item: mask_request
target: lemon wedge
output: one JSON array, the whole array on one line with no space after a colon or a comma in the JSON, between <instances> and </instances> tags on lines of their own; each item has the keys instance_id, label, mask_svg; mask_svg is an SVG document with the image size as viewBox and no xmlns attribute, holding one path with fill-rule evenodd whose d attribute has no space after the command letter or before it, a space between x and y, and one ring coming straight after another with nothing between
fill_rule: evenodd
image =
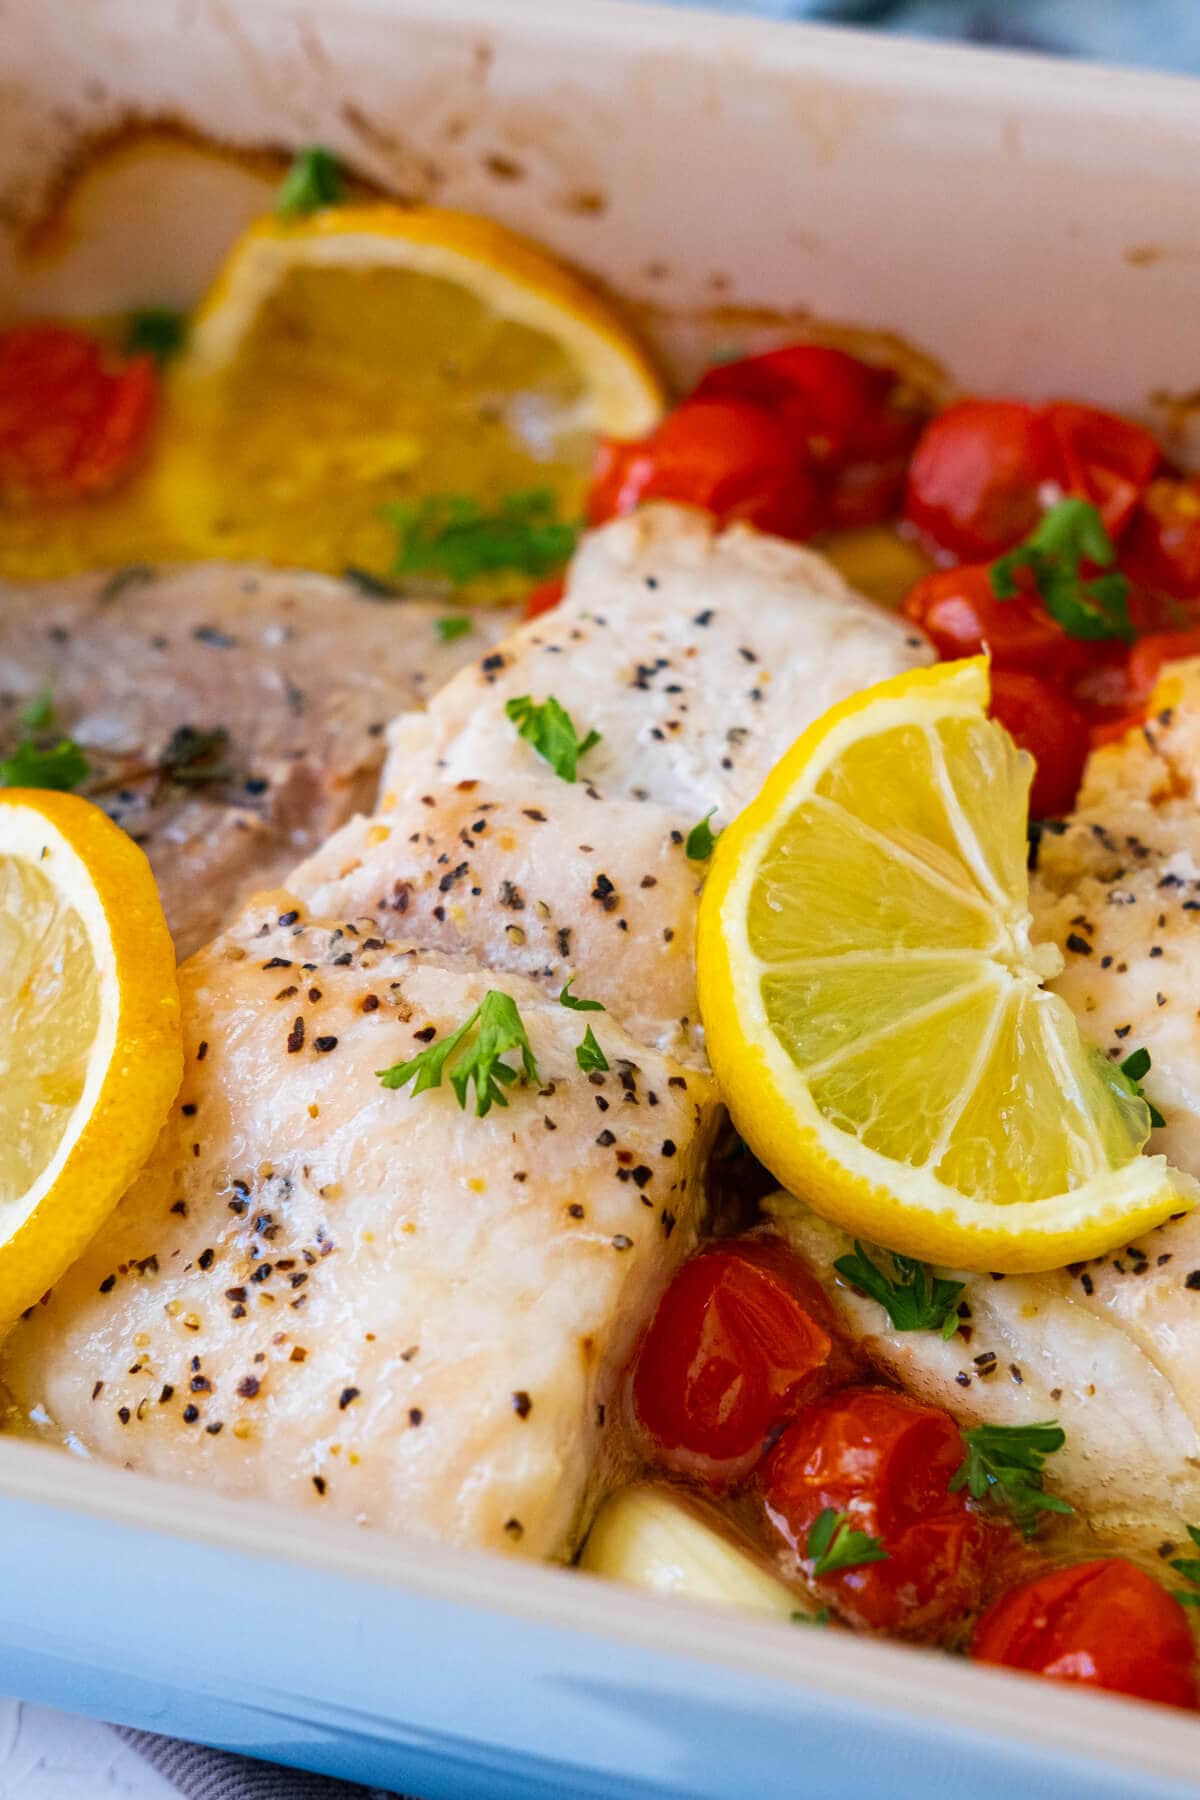
<instances>
[{"instance_id":1,"label":"lemon wedge","mask_svg":"<svg viewBox=\"0 0 1200 1800\"><path fill-rule=\"evenodd\" d=\"M578 517L597 435L640 436L661 418L667 397L648 357L612 308L551 253L493 221L461 212L378 203L328 207L301 218L264 217L241 234L195 318L187 349L168 374L168 420L154 502L177 536L197 543L197 552L339 571L349 564L386 574L397 546L381 509L433 495L464 495L493 506L514 493L550 489L564 518Z\"/></svg>"},{"instance_id":2,"label":"lemon wedge","mask_svg":"<svg viewBox=\"0 0 1200 1800\"><path fill-rule=\"evenodd\" d=\"M1193 1202L1191 1182L1141 1150L1149 1134L1148 1107L1084 1039L1066 1003L1040 985L1062 966L1057 948L1031 941L1025 842L1031 762L987 716L987 662L977 660L908 672L837 705L803 735L771 773L759 797L720 837L700 906L698 953L700 1002L713 1067L738 1130L780 1182L844 1228L904 1254L957 1268L1018 1272L1054 1268L1122 1245Z\"/></svg>"},{"instance_id":3,"label":"lemon wedge","mask_svg":"<svg viewBox=\"0 0 1200 1800\"><path fill-rule=\"evenodd\" d=\"M14 789L0 791L0 1320L9 1321L40 1298L92 1237L149 1155L182 1077L182 1046L174 951L150 867L140 849L96 807L72 795Z\"/></svg>"}]
</instances>

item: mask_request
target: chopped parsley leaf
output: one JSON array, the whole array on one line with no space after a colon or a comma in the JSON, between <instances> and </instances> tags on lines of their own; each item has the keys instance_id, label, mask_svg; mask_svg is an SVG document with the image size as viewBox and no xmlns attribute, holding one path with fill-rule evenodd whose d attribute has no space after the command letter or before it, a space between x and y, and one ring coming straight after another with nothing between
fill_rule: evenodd
<instances>
[{"instance_id":1,"label":"chopped parsley leaf","mask_svg":"<svg viewBox=\"0 0 1200 1800\"><path fill-rule=\"evenodd\" d=\"M1188 1589L1174 1589L1175 1596L1182 1604L1193 1607L1200 1607L1200 1558L1189 1557L1172 1559L1169 1566L1191 1584ZM1200 1529L1189 1524L1186 1528L1193 1545L1200 1548Z\"/></svg>"},{"instance_id":2,"label":"chopped parsley leaf","mask_svg":"<svg viewBox=\"0 0 1200 1800\"><path fill-rule=\"evenodd\" d=\"M688 859L694 861L706 861L712 856L718 834L713 832L709 822L717 810L714 806L688 833L685 842L685 853Z\"/></svg>"},{"instance_id":3,"label":"chopped parsley leaf","mask_svg":"<svg viewBox=\"0 0 1200 1800\"><path fill-rule=\"evenodd\" d=\"M595 1000L578 998L569 992L576 978L573 974L559 993L559 1003L570 1010L585 1012L597 1011L602 1012L606 1010L604 1004Z\"/></svg>"},{"instance_id":4,"label":"chopped parsley leaf","mask_svg":"<svg viewBox=\"0 0 1200 1800\"><path fill-rule=\"evenodd\" d=\"M316 145L300 150L296 155L278 191L275 208L277 214L284 218L302 217L327 207L338 205L344 199L345 187L339 163L333 153L321 146Z\"/></svg>"},{"instance_id":5,"label":"chopped parsley leaf","mask_svg":"<svg viewBox=\"0 0 1200 1800\"><path fill-rule=\"evenodd\" d=\"M888 1560L888 1554L876 1538L852 1528L849 1515L827 1506L818 1516L808 1532L805 1555L813 1562L813 1577L819 1578L845 1569Z\"/></svg>"},{"instance_id":6,"label":"chopped parsley leaf","mask_svg":"<svg viewBox=\"0 0 1200 1800\"><path fill-rule=\"evenodd\" d=\"M404 598L403 591L391 582L358 565L348 564L341 569L341 578L356 588L362 596L368 599L382 601L395 601Z\"/></svg>"},{"instance_id":7,"label":"chopped parsley leaf","mask_svg":"<svg viewBox=\"0 0 1200 1800\"><path fill-rule=\"evenodd\" d=\"M892 1253L897 1278L891 1278L872 1261L861 1241L855 1239L855 1253L835 1260L834 1267L840 1275L883 1307L898 1331L937 1330L947 1341L959 1327L957 1308L965 1285L936 1275L926 1263Z\"/></svg>"},{"instance_id":8,"label":"chopped parsley leaf","mask_svg":"<svg viewBox=\"0 0 1200 1800\"><path fill-rule=\"evenodd\" d=\"M529 695L509 698L506 704L506 715L517 727L519 733L564 781L573 783L577 777L577 762L583 755L601 741L599 733L593 730L580 740L568 713L552 695L544 703L535 703Z\"/></svg>"},{"instance_id":9,"label":"chopped parsley leaf","mask_svg":"<svg viewBox=\"0 0 1200 1800\"><path fill-rule=\"evenodd\" d=\"M130 355L151 354L160 365L167 362L183 349L187 336L187 319L183 313L167 307L154 307L137 311L129 316L124 343L125 352Z\"/></svg>"},{"instance_id":10,"label":"chopped parsley leaf","mask_svg":"<svg viewBox=\"0 0 1200 1800\"><path fill-rule=\"evenodd\" d=\"M830 1620L830 1613L828 1607L823 1607L815 1613L809 1613L799 1610L791 1612L789 1618L791 1623L820 1627L828 1625Z\"/></svg>"},{"instance_id":11,"label":"chopped parsley leaf","mask_svg":"<svg viewBox=\"0 0 1200 1800\"><path fill-rule=\"evenodd\" d=\"M1036 1536L1039 1512L1070 1514L1075 1510L1067 1501L1043 1491L1045 1458L1065 1444L1065 1432L1053 1421L1021 1426L983 1425L963 1432L967 1455L949 1485L953 1493L965 1487L976 1501L989 1498L1007 1507L1026 1539Z\"/></svg>"},{"instance_id":12,"label":"chopped parsley leaf","mask_svg":"<svg viewBox=\"0 0 1200 1800\"><path fill-rule=\"evenodd\" d=\"M439 617L435 622L435 630L439 639L444 643L449 643L471 632L473 625L471 618L464 615Z\"/></svg>"},{"instance_id":13,"label":"chopped parsley leaf","mask_svg":"<svg viewBox=\"0 0 1200 1800\"><path fill-rule=\"evenodd\" d=\"M583 1039L576 1049L576 1057L579 1068L586 1073L596 1071L607 1071L610 1067L607 1057L595 1037L592 1027L588 1026Z\"/></svg>"},{"instance_id":14,"label":"chopped parsley leaf","mask_svg":"<svg viewBox=\"0 0 1200 1800\"><path fill-rule=\"evenodd\" d=\"M1018 575L1026 571L1046 609L1070 637L1091 641L1118 639L1131 643L1136 635L1128 611L1130 580L1114 567L1117 552L1097 508L1088 501L1070 496L1048 510L1032 533L1019 545L992 563L990 570L991 591L1002 601L1014 598L1022 591ZM1110 572L1085 578L1081 568L1085 561Z\"/></svg>"},{"instance_id":15,"label":"chopped parsley leaf","mask_svg":"<svg viewBox=\"0 0 1200 1800\"><path fill-rule=\"evenodd\" d=\"M510 996L499 990L489 990L481 1003L457 1030L409 1060L375 1072L385 1088L401 1089L412 1079L414 1096L441 1085L446 1075L461 1108L466 1109L468 1085L474 1083L476 1116L484 1118L493 1105L508 1106L504 1089L517 1081L538 1082L541 1077L519 1011ZM500 1059L512 1050L520 1051L521 1066L518 1070Z\"/></svg>"},{"instance_id":16,"label":"chopped parsley leaf","mask_svg":"<svg viewBox=\"0 0 1200 1800\"><path fill-rule=\"evenodd\" d=\"M1141 1084L1151 1067L1151 1053L1143 1046L1133 1052L1118 1065L1115 1070L1110 1067L1109 1073L1119 1079L1130 1094L1144 1102L1148 1108L1151 1128L1162 1128L1166 1122L1162 1115L1145 1094Z\"/></svg>"},{"instance_id":17,"label":"chopped parsley leaf","mask_svg":"<svg viewBox=\"0 0 1200 1800\"><path fill-rule=\"evenodd\" d=\"M79 787L89 774L89 763L75 740L55 734L53 694L46 687L33 696L18 715L20 738L10 755L0 760L0 787L14 787L69 792Z\"/></svg>"},{"instance_id":18,"label":"chopped parsley leaf","mask_svg":"<svg viewBox=\"0 0 1200 1800\"><path fill-rule=\"evenodd\" d=\"M475 498L460 494L433 495L415 502L389 505L383 509L384 516L396 529L400 539L392 573L398 576L440 576L457 588L482 575L512 571L537 578L551 574L570 559L580 531L579 524L557 518L555 493L549 489L533 489L506 495L492 512L486 512Z\"/></svg>"}]
</instances>

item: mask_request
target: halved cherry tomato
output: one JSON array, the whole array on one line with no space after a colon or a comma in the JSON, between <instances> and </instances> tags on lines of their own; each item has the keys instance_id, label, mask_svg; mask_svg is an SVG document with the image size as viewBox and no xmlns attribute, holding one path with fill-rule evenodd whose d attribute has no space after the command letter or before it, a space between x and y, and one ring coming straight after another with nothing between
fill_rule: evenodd
<instances>
[{"instance_id":1,"label":"halved cherry tomato","mask_svg":"<svg viewBox=\"0 0 1200 1800\"><path fill-rule=\"evenodd\" d=\"M945 1412L889 1390L859 1387L843 1390L811 1406L784 1432L765 1466L762 1480L770 1521L803 1560L810 1530L826 1508L847 1516L851 1529L869 1534L888 1553L886 1561L859 1564L820 1578L820 1585L844 1616L860 1625L908 1636L939 1636L978 1605L987 1556L998 1527L987 1526L948 1485L965 1457L961 1432Z\"/></svg>"},{"instance_id":2,"label":"halved cherry tomato","mask_svg":"<svg viewBox=\"0 0 1200 1800\"><path fill-rule=\"evenodd\" d=\"M820 1391L835 1348L830 1307L821 1290L803 1264L775 1238L760 1234L718 1244L685 1262L666 1291L641 1346L633 1375L633 1404L638 1423L651 1440L657 1460L702 1476L719 1487L758 1457L771 1430L792 1415L800 1402Z\"/></svg>"},{"instance_id":3,"label":"halved cherry tomato","mask_svg":"<svg viewBox=\"0 0 1200 1800\"><path fill-rule=\"evenodd\" d=\"M670 500L707 510L723 521L742 520L789 539L809 537L819 524L819 499L800 444L782 423L754 405L730 399L686 400L647 438L633 444L604 441L599 447L588 504L588 518L593 525L651 500Z\"/></svg>"},{"instance_id":4,"label":"halved cherry tomato","mask_svg":"<svg viewBox=\"0 0 1200 1800\"><path fill-rule=\"evenodd\" d=\"M1150 698L1162 669L1167 663L1200 656L1200 625L1187 630L1149 634L1143 637L1133 646L1128 658L1128 688L1135 705L1144 705Z\"/></svg>"},{"instance_id":5,"label":"halved cherry tomato","mask_svg":"<svg viewBox=\"0 0 1200 1800\"><path fill-rule=\"evenodd\" d=\"M986 1611L975 1629L971 1653L975 1659L1191 1709L1198 1705L1195 1644L1183 1607L1155 1579L1121 1557L1083 1563L1041 1575L1003 1596Z\"/></svg>"},{"instance_id":6,"label":"halved cherry tomato","mask_svg":"<svg viewBox=\"0 0 1200 1800\"><path fill-rule=\"evenodd\" d=\"M904 514L926 538L961 561L989 561L1030 533L1040 514L1039 489L1055 475L1054 450L1043 416L1031 406L1011 401L964 400L949 407L926 426L911 457Z\"/></svg>"},{"instance_id":7,"label":"halved cherry tomato","mask_svg":"<svg viewBox=\"0 0 1200 1800\"><path fill-rule=\"evenodd\" d=\"M68 499L109 490L129 474L145 447L157 408L158 378L152 356L126 360L108 353L97 341L76 330L46 323L16 326L0 334L0 498L11 501Z\"/></svg>"},{"instance_id":8,"label":"halved cherry tomato","mask_svg":"<svg viewBox=\"0 0 1200 1800\"><path fill-rule=\"evenodd\" d=\"M991 677L991 715L1005 727L1020 747L1031 752L1037 765L1029 804L1034 818L1058 818L1071 810L1078 790L1089 747L1088 723L1081 711L1056 688L1026 671L997 669Z\"/></svg>"},{"instance_id":9,"label":"halved cherry tomato","mask_svg":"<svg viewBox=\"0 0 1200 1800\"><path fill-rule=\"evenodd\" d=\"M1081 648L1046 611L1035 592L1022 592L1006 602L997 598L992 588L988 565L970 564L932 572L911 590L902 607L906 615L925 630L943 659L970 657L988 649L995 668L1026 669L1048 675L1063 675L1081 664Z\"/></svg>"},{"instance_id":10,"label":"halved cherry tomato","mask_svg":"<svg viewBox=\"0 0 1200 1800\"><path fill-rule=\"evenodd\" d=\"M1149 484L1122 548L1122 563L1134 580L1182 600L1200 600L1200 477L1178 478L1163 475Z\"/></svg>"},{"instance_id":11,"label":"halved cherry tomato","mask_svg":"<svg viewBox=\"0 0 1200 1800\"><path fill-rule=\"evenodd\" d=\"M1111 537L1115 540L1124 532L1162 459L1162 450L1148 431L1111 413L1068 402L1056 402L1041 410L1053 449L1059 485L1068 493L1087 500L1096 506Z\"/></svg>"},{"instance_id":12,"label":"halved cherry tomato","mask_svg":"<svg viewBox=\"0 0 1200 1800\"><path fill-rule=\"evenodd\" d=\"M533 588L526 597L523 609L523 616L527 621L541 616L559 605L565 592L566 578L564 573L548 577Z\"/></svg>"},{"instance_id":13,"label":"halved cherry tomato","mask_svg":"<svg viewBox=\"0 0 1200 1800\"><path fill-rule=\"evenodd\" d=\"M704 374L695 391L694 398L732 398L750 402L780 420L801 444L821 492L825 528L846 528L880 522L897 512L910 451L923 422L913 407L897 403L902 387L893 369L872 365L834 347L800 344L725 364Z\"/></svg>"}]
</instances>

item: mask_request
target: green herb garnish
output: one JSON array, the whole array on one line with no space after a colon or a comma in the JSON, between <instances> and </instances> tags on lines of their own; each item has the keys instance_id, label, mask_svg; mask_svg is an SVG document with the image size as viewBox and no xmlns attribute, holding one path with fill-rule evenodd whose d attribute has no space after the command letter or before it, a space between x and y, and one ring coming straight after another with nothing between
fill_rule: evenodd
<instances>
[{"instance_id":1,"label":"green herb garnish","mask_svg":"<svg viewBox=\"0 0 1200 1800\"><path fill-rule=\"evenodd\" d=\"M42 689L30 699L18 715L19 741L10 755L0 760L0 787L14 787L69 792L80 786L90 772L88 762L81 748L73 739L59 736L54 732L54 704L51 689Z\"/></svg>"},{"instance_id":2,"label":"green herb garnish","mask_svg":"<svg viewBox=\"0 0 1200 1800\"><path fill-rule=\"evenodd\" d=\"M342 579L353 586L367 599L391 602L405 598L403 591L391 582L358 565L348 564L343 567L341 573Z\"/></svg>"},{"instance_id":3,"label":"green herb garnish","mask_svg":"<svg viewBox=\"0 0 1200 1800\"><path fill-rule=\"evenodd\" d=\"M790 1623L821 1627L828 1625L830 1621L830 1613L828 1607L823 1607L814 1614L797 1610L792 1612L789 1616Z\"/></svg>"},{"instance_id":4,"label":"green herb garnish","mask_svg":"<svg viewBox=\"0 0 1200 1800\"><path fill-rule=\"evenodd\" d=\"M1130 581L1114 567L1117 552L1096 506L1079 498L1066 498L1049 510L1026 540L991 564L990 585L998 600L1014 599L1022 589L1017 573L1027 571L1046 610L1072 638L1093 641L1116 639L1131 643L1136 636L1128 611ZM1081 567L1085 561L1112 572L1085 579Z\"/></svg>"},{"instance_id":5,"label":"green herb garnish","mask_svg":"<svg viewBox=\"0 0 1200 1800\"><path fill-rule=\"evenodd\" d=\"M278 191L275 208L279 217L290 218L305 216L326 207L338 205L344 199L345 187L339 163L333 153L321 146L315 145L301 150L296 155Z\"/></svg>"},{"instance_id":6,"label":"green herb garnish","mask_svg":"<svg viewBox=\"0 0 1200 1800\"><path fill-rule=\"evenodd\" d=\"M1071 1514L1075 1509L1062 1498L1043 1492L1045 1458L1063 1447L1066 1433L1053 1421L1023 1426L983 1425L963 1432L967 1455L950 1483L950 1492L959 1491L965 1486L975 1500L989 1498L1007 1507L1027 1540L1037 1534L1039 1513Z\"/></svg>"},{"instance_id":7,"label":"green herb garnish","mask_svg":"<svg viewBox=\"0 0 1200 1800\"><path fill-rule=\"evenodd\" d=\"M382 510L400 536L392 573L398 576L440 576L457 588L482 575L509 571L540 578L550 574L570 559L581 528L579 524L557 518L555 493L547 488L514 493L502 499L494 511L486 512L477 500L467 495L451 494L428 496L416 502L390 505Z\"/></svg>"},{"instance_id":8,"label":"green herb garnish","mask_svg":"<svg viewBox=\"0 0 1200 1800\"><path fill-rule=\"evenodd\" d=\"M1166 1120L1145 1094L1141 1084L1151 1067L1151 1055L1148 1049L1141 1047L1133 1052L1114 1068L1110 1063L1108 1070L1109 1076L1118 1079L1129 1094L1147 1105L1152 1129L1165 1126Z\"/></svg>"},{"instance_id":9,"label":"green herb garnish","mask_svg":"<svg viewBox=\"0 0 1200 1800\"><path fill-rule=\"evenodd\" d=\"M844 1569L888 1560L888 1554L876 1538L852 1528L849 1515L827 1506L818 1516L808 1532L805 1555L813 1561L813 1577L819 1578Z\"/></svg>"},{"instance_id":10,"label":"green herb garnish","mask_svg":"<svg viewBox=\"0 0 1200 1800\"><path fill-rule=\"evenodd\" d=\"M168 307L155 307L137 311L130 315L123 346L128 355L151 354L160 365L167 362L181 351L186 341L188 329L186 315Z\"/></svg>"},{"instance_id":11,"label":"green herb garnish","mask_svg":"<svg viewBox=\"0 0 1200 1800\"><path fill-rule=\"evenodd\" d=\"M835 1260L834 1267L850 1284L866 1293L887 1312L893 1326L899 1331L936 1330L947 1340L954 1335L960 1322L957 1308L965 1284L937 1276L925 1263L892 1253L897 1278L891 1278L871 1260L861 1241L855 1240L855 1253Z\"/></svg>"},{"instance_id":12,"label":"green herb garnish","mask_svg":"<svg viewBox=\"0 0 1200 1800\"><path fill-rule=\"evenodd\" d=\"M718 833L713 833L709 821L718 809L714 807L688 832L685 842L685 854L690 861L705 861L711 858Z\"/></svg>"},{"instance_id":13,"label":"green herb garnish","mask_svg":"<svg viewBox=\"0 0 1200 1800\"><path fill-rule=\"evenodd\" d=\"M234 771L226 759L230 736L226 728L200 729L186 725L176 728L160 756L157 770L161 775L181 785L198 785L231 779Z\"/></svg>"},{"instance_id":14,"label":"green herb garnish","mask_svg":"<svg viewBox=\"0 0 1200 1800\"><path fill-rule=\"evenodd\" d=\"M519 733L564 781L573 783L577 777L577 762L583 755L601 741L599 733L591 729L583 739L579 738L569 715L553 695L542 703L535 703L529 695L509 699L506 704L506 715L517 727Z\"/></svg>"},{"instance_id":15,"label":"green herb garnish","mask_svg":"<svg viewBox=\"0 0 1200 1800\"><path fill-rule=\"evenodd\" d=\"M485 1117L492 1105L508 1106L504 1089L517 1081L538 1082L541 1076L517 1007L509 995L499 990L489 990L481 1003L453 1034L435 1043L411 1059L376 1073L384 1087L398 1090L414 1079L413 1096L441 1086L446 1074L462 1109L466 1109L468 1084L475 1083L475 1116ZM519 1070L500 1060L512 1050L520 1050L521 1066Z\"/></svg>"},{"instance_id":16,"label":"green herb garnish","mask_svg":"<svg viewBox=\"0 0 1200 1800\"><path fill-rule=\"evenodd\" d=\"M579 1068L584 1072L607 1071L610 1067L608 1060L594 1035L593 1029L589 1026L582 1041L576 1048L576 1057Z\"/></svg>"},{"instance_id":17,"label":"green herb garnish","mask_svg":"<svg viewBox=\"0 0 1200 1800\"><path fill-rule=\"evenodd\" d=\"M1182 1604L1193 1607L1200 1607L1200 1579L1200 1558L1174 1558L1169 1566L1191 1584L1190 1588L1174 1590L1175 1596ZM1186 1528L1193 1545L1200 1548L1200 1529L1189 1524Z\"/></svg>"},{"instance_id":18,"label":"green herb garnish","mask_svg":"<svg viewBox=\"0 0 1200 1800\"><path fill-rule=\"evenodd\" d=\"M603 1004L595 1000L578 998L569 992L576 978L574 974L560 991L559 998L560 1004L571 1010L583 1012L602 1011L607 1010Z\"/></svg>"},{"instance_id":19,"label":"green herb garnish","mask_svg":"<svg viewBox=\"0 0 1200 1800\"><path fill-rule=\"evenodd\" d=\"M473 628L473 622L467 615L439 617L435 622L435 628L438 638L444 643L452 642L469 633Z\"/></svg>"}]
</instances>

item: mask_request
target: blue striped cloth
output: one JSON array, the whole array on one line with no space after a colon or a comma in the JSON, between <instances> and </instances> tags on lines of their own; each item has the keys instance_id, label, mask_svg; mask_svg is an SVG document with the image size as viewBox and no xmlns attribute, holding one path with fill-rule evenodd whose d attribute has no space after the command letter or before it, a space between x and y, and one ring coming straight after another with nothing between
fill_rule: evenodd
<instances>
[{"instance_id":1,"label":"blue striped cloth","mask_svg":"<svg viewBox=\"0 0 1200 1800\"><path fill-rule=\"evenodd\" d=\"M1200 73L1200 0L720 0L726 10L875 28L890 32L1047 52L1188 73Z\"/></svg>"}]
</instances>

